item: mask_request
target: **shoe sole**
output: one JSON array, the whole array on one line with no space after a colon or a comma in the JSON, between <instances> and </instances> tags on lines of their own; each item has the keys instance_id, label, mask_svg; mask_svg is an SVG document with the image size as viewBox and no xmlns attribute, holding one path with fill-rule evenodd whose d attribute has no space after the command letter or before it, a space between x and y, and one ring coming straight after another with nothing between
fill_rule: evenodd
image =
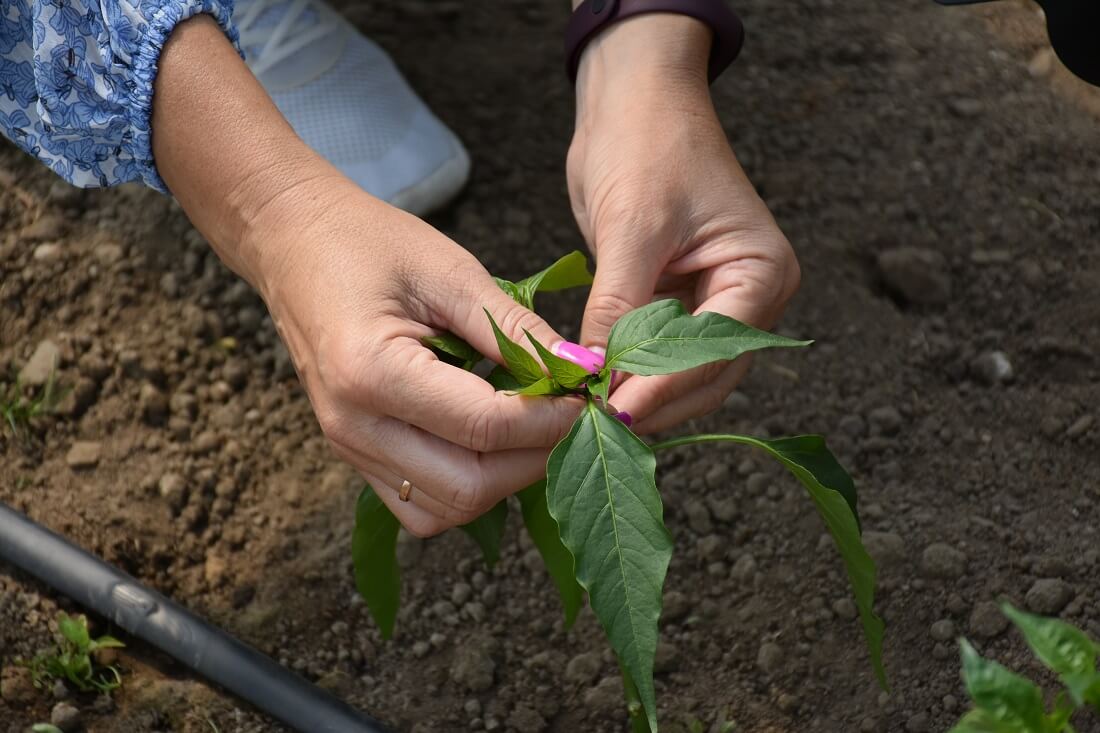
<instances>
[{"instance_id":1,"label":"shoe sole","mask_svg":"<svg viewBox=\"0 0 1100 733\"><path fill-rule=\"evenodd\" d=\"M419 217L427 216L451 202L464 187L468 181L471 164L469 155L458 139L452 137L451 144L454 154L435 170L419 182L398 192L391 197L389 203Z\"/></svg>"}]
</instances>

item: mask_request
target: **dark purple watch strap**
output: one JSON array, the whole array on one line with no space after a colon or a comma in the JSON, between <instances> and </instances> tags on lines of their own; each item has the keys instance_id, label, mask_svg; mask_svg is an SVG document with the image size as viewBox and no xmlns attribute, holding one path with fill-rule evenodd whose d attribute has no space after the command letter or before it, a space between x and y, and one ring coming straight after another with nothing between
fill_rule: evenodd
<instances>
[{"instance_id":1,"label":"dark purple watch strap","mask_svg":"<svg viewBox=\"0 0 1100 733\"><path fill-rule=\"evenodd\" d=\"M708 25L713 32L708 74L711 82L734 61L741 49L745 32L741 21L724 0L585 0L572 14L566 31L565 42L567 73L571 81L575 83L581 55L589 41L614 22L645 13L671 13L690 16Z\"/></svg>"}]
</instances>

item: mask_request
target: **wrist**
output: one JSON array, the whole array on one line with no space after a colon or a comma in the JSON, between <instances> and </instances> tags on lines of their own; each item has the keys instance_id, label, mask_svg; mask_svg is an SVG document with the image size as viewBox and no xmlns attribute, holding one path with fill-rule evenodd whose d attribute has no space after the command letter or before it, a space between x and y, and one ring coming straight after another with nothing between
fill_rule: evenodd
<instances>
[{"instance_id":1,"label":"wrist","mask_svg":"<svg viewBox=\"0 0 1100 733\"><path fill-rule=\"evenodd\" d=\"M672 95L674 99L686 96L709 98L707 74L712 32L703 22L687 16L671 13L650 13L621 20L605 29L588 43L581 56L576 85L578 112L605 96L619 92L636 97L640 93L656 99L660 95Z\"/></svg>"}]
</instances>

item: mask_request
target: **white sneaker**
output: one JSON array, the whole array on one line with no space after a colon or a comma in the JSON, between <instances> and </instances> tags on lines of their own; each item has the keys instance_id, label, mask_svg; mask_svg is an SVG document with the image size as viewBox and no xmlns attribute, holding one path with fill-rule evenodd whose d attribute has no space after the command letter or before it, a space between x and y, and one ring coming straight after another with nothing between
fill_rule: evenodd
<instances>
[{"instance_id":1,"label":"white sneaker","mask_svg":"<svg viewBox=\"0 0 1100 733\"><path fill-rule=\"evenodd\" d=\"M470 158L460 141L428 108L405 81L387 54L320 0L237 0L234 15L246 61L300 138L368 192L420 217L444 205L460 191L469 177Z\"/></svg>"}]
</instances>

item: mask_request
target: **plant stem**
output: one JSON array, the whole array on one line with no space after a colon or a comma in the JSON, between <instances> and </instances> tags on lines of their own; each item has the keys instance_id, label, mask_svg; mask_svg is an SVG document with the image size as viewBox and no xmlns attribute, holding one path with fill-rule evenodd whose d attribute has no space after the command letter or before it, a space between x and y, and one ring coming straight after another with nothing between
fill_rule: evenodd
<instances>
[{"instance_id":1,"label":"plant stem","mask_svg":"<svg viewBox=\"0 0 1100 733\"><path fill-rule=\"evenodd\" d=\"M635 684L625 666L620 662L620 669L624 686L624 690L631 727L631 733L652 733L648 721L646 713Z\"/></svg>"},{"instance_id":2,"label":"plant stem","mask_svg":"<svg viewBox=\"0 0 1100 733\"><path fill-rule=\"evenodd\" d=\"M694 444L709 442L732 442L756 446L762 446L761 441L752 437L733 434L702 434L691 436L684 436L663 441L650 446L653 451L668 449Z\"/></svg>"}]
</instances>

